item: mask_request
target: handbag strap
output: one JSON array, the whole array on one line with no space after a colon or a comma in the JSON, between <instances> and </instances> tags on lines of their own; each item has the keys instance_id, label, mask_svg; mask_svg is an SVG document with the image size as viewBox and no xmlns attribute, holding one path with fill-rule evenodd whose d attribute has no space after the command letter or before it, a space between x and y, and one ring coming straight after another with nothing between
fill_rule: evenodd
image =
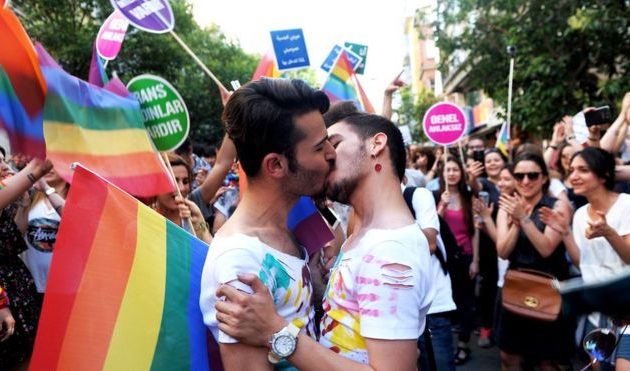
<instances>
[{"instance_id":1,"label":"handbag strap","mask_svg":"<svg viewBox=\"0 0 630 371\"><path fill-rule=\"evenodd\" d=\"M548 273L532 269L524 268L518 268L515 270L525 273L533 274L547 278L554 279L556 278L552 275Z\"/></svg>"}]
</instances>

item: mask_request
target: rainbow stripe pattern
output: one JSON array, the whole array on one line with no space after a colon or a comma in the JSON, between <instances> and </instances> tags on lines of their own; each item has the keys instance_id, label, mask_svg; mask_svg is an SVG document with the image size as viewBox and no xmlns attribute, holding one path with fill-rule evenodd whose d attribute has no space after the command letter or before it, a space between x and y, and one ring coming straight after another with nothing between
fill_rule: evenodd
<instances>
[{"instance_id":1,"label":"rainbow stripe pattern","mask_svg":"<svg viewBox=\"0 0 630 371\"><path fill-rule=\"evenodd\" d=\"M88 82L99 87L103 87L107 84L109 80L105 71L104 62L98 54L96 50L96 46L94 43L93 49L89 72L88 78Z\"/></svg>"},{"instance_id":2,"label":"rainbow stripe pattern","mask_svg":"<svg viewBox=\"0 0 630 371\"><path fill-rule=\"evenodd\" d=\"M504 122L501 127L498 135L495 147L499 149L502 153L506 158L509 154L508 153L508 146L510 139L510 134L507 127L507 122Z\"/></svg>"},{"instance_id":3,"label":"rainbow stripe pattern","mask_svg":"<svg viewBox=\"0 0 630 371\"><path fill-rule=\"evenodd\" d=\"M352 65L348 59L346 52L342 50L334 64L327 79L322 86L321 90L327 95L332 103L339 101L346 100L354 101L358 108L367 112L375 112L358 80L352 68Z\"/></svg>"},{"instance_id":4,"label":"rainbow stripe pattern","mask_svg":"<svg viewBox=\"0 0 630 371\"><path fill-rule=\"evenodd\" d=\"M44 107L43 124L48 158L53 162L56 172L68 182L72 181L71 163L77 162L94 171L131 194L144 197L173 192L174 185L144 126L138 101L130 95L126 97L88 83L68 74L59 67L41 45L37 45L40 64L48 85L48 93Z\"/></svg>"},{"instance_id":5,"label":"rainbow stripe pattern","mask_svg":"<svg viewBox=\"0 0 630 371\"><path fill-rule=\"evenodd\" d=\"M273 52L274 51L270 51L264 55L256 69L253 75L251 80L254 81L258 80L262 77L279 78L281 74L278 70L276 66L275 58Z\"/></svg>"},{"instance_id":6,"label":"rainbow stripe pattern","mask_svg":"<svg viewBox=\"0 0 630 371\"><path fill-rule=\"evenodd\" d=\"M39 66L33 45L16 16L10 9L0 7L0 33L1 37L0 58L0 127L7 131L11 146L12 152L18 152L41 158L45 157L45 145L42 124L42 114L47 87Z\"/></svg>"},{"instance_id":7,"label":"rainbow stripe pattern","mask_svg":"<svg viewBox=\"0 0 630 371\"><path fill-rule=\"evenodd\" d=\"M76 170L58 234L34 351L30 366L34 370L209 370L207 335L199 305L200 281L208 246L102 178L79 166Z\"/></svg>"}]
</instances>

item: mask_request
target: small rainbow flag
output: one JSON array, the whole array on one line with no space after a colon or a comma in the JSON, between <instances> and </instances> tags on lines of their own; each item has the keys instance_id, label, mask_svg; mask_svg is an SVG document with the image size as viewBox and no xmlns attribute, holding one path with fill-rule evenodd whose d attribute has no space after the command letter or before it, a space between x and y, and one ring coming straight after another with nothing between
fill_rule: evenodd
<instances>
[{"instance_id":1,"label":"small rainbow flag","mask_svg":"<svg viewBox=\"0 0 630 371\"><path fill-rule=\"evenodd\" d=\"M297 241L306 248L310 256L319 251L325 244L334 239L334 235L317 209L312 199L303 195L289 212L288 219L288 227L293 233Z\"/></svg>"},{"instance_id":2,"label":"small rainbow flag","mask_svg":"<svg viewBox=\"0 0 630 371\"><path fill-rule=\"evenodd\" d=\"M345 50L342 50L334 64L327 79L321 89L329 98L332 103L339 101L346 100L354 101L358 108L367 112L375 112L358 80L352 68L352 65L348 59Z\"/></svg>"},{"instance_id":3,"label":"small rainbow flag","mask_svg":"<svg viewBox=\"0 0 630 371\"><path fill-rule=\"evenodd\" d=\"M250 81L255 81L260 79L262 77L278 78L281 75L276 66L276 63L273 51L269 51L264 55L256 69Z\"/></svg>"},{"instance_id":4,"label":"small rainbow flag","mask_svg":"<svg viewBox=\"0 0 630 371\"><path fill-rule=\"evenodd\" d=\"M130 95L126 97L115 94L106 89L100 88L70 75L61 69L48 53L38 43L37 48L41 67L48 84L48 94L44 110L44 134L46 141L48 158L52 161L58 174L68 182L72 182L72 172L70 166L73 162L78 162L94 171L131 194L144 197L173 192L175 188L171 178L152 142L144 126L138 101Z\"/></svg>"},{"instance_id":5,"label":"small rainbow flag","mask_svg":"<svg viewBox=\"0 0 630 371\"><path fill-rule=\"evenodd\" d=\"M33 46L28 36L14 13L8 8L0 7L0 31L2 47L0 47L0 127L7 131L11 145L12 152L18 152L41 158L45 158L45 147L42 123L42 113L47 89L46 82L41 72Z\"/></svg>"},{"instance_id":6,"label":"small rainbow flag","mask_svg":"<svg viewBox=\"0 0 630 371\"><path fill-rule=\"evenodd\" d=\"M503 154L504 156L508 157L509 155L508 150L508 146L510 139L510 134L507 127L507 122L504 122L501 127L497 138L495 147L499 149Z\"/></svg>"},{"instance_id":7,"label":"small rainbow flag","mask_svg":"<svg viewBox=\"0 0 630 371\"><path fill-rule=\"evenodd\" d=\"M137 200L88 170L77 166L58 234L32 359L30 365L30 370L209 370L207 332L199 306L200 280L208 246Z\"/></svg>"}]
</instances>

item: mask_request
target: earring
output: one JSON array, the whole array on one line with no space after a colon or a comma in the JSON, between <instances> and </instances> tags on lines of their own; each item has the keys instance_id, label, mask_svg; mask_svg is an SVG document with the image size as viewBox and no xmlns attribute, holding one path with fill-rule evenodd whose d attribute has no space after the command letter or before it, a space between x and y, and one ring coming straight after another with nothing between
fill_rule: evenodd
<instances>
[{"instance_id":1,"label":"earring","mask_svg":"<svg viewBox=\"0 0 630 371\"><path fill-rule=\"evenodd\" d=\"M380 172L382 169L382 165L380 163L376 163L374 168L376 172Z\"/></svg>"}]
</instances>

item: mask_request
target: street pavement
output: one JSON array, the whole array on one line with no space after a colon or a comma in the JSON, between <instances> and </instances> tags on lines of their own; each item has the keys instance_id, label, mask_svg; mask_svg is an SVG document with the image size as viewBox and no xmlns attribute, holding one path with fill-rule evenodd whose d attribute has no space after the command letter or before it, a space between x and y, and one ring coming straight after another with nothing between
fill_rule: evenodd
<instances>
[{"instance_id":1,"label":"street pavement","mask_svg":"<svg viewBox=\"0 0 630 371\"><path fill-rule=\"evenodd\" d=\"M462 365L456 367L457 371L487 371L500 370L500 358L499 349L494 345L490 348L485 349L477 347L478 336L473 334L470 341L471 355L469 361ZM454 334L454 338L456 338L456 334Z\"/></svg>"}]
</instances>

